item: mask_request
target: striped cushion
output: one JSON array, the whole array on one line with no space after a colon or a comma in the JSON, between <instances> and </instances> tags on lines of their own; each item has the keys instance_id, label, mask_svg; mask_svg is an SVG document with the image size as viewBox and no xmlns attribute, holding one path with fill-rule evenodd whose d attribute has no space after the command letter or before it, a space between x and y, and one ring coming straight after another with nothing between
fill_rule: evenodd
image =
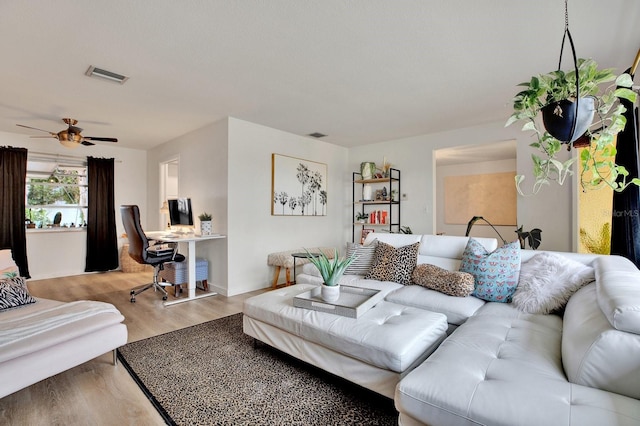
<instances>
[{"instance_id":1,"label":"striped cushion","mask_svg":"<svg viewBox=\"0 0 640 426\"><path fill-rule=\"evenodd\" d=\"M357 258L349 265L345 271L345 274L352 275L366 275L371 268L373 261L378 241L374 240L370 245L362 245L349 242L347 243L346 256L347 258L356 253Z\"/></svg>"},{"instance_id":2,"label":"striped cushion","mask_svg":"<svg viewBox=\"0 0 640 426\"><path fill-rule=\"evenodd\" d=\"M36 301L28 292L24 278L20 277L11 278L0 280L0 310L2 310L36 302Z\"/></svg>"}]
</instances>

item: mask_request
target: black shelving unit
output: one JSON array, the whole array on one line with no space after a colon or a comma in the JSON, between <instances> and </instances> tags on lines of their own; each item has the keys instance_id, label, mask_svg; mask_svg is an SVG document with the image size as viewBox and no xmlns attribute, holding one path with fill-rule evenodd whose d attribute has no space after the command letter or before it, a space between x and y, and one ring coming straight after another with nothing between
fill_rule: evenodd
<instances>
[{"instance_id":1,"label":"black shelving unit","mask_svg":"<svg viewBox=\"0 0 640 426\"><path fill-rule=\"evenodd\" d=\"M353 172L352 176L352 218L353 222L352 229L352 241L356 243L356 230L359 230L361 235L363 229L368 228L374 229L377 232L381 231L395 233L400 233L401 193L401 173L399 169L389 168L389 177L366 179L362 179L361 172ZM361 223L356 221L356 213L368 214L381 209L387 211L388 217L387 222L383 224L377 223ZM367 201L363 200L364 184L372 185L373 191L381 189L388 185L387 195L388 199L378 200ZM398 191L395 202L391 195L391 191ZM361 241L359 235L357 241Z\"/></svg>"}]
</instances>

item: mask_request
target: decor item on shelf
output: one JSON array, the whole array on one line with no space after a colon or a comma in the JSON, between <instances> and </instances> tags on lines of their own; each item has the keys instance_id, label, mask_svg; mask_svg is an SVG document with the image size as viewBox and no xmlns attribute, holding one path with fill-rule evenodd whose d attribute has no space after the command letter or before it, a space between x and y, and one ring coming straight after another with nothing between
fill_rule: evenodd
<instances>
[{"instance_id":1,"label":"decor item on shelf","mask_svg":"<svg viewBox=\"0 0 640 426\"><path fill-rule=\"evenodd\" d=\"M198 217L200 221L200 225L201 235L211 235L212 233L212 215L208 213L205 212L201 214Z\"/></svg>"},{"instance_id":2,"label":"decor item on shelf","mask_svg":"<svg viewBox=\"0 0 640 426\"><path fill-rule=\"evenodd\" d=\"M618 101L623 98L635 103L636 95L631 89L633 81L629 74L624 73L616 77L611 69L598 70L596 62L590 59L577 59L573 42L568 26L568 8L565 0L565 28L561 46L560 59L557 71L532 77L529 82L521 83L526 89L516 95L513 102L514 111L505 126L520 120L527 120L522 131L534 131L538 140L530 145L540 151L542 155L532 155L535 180L532 189L533 194L538 193L543 186L555 180L561 186L569 175L573 175L573 164L577 158L572 158L563 162L555 158L563 144L568 144L569 150L575 142L585 146L579 157L583 170L580 181L583 190L596 189L606 186L620 192L630 184L640 185L640 179L636 178L627 183L627 169L615 163L615 135L625 127L626 121L623 114L627 109ZM565 72L560 69L565 38L569 39L573 55L574 71ZM541 112L546 130L542 133L536 122L536 118ZM520 194L524 195L520 186L524 179L524 175L517 175L516 186ZM616 82L600 92L601 83ZM595 114L598 120L592 122Z\"/></svg>"},{"instance_id":3,"label":"decor item on shelf","mask_svg":"<svg viewBox=\"0 0 640 426\"><path fill-rule=\"evenodd\" d=\"M312 255L305 247L305 250L309 257L310 262L314 264L321 274L323 281L321 292L322 299L326 302L331 303L337 301L340 295L339 281L345 270L357 257L355 253L348 257L339 259L337 249L334 249L334 254L333 259L329 259L323 252L318 255Z\"/></svg>"},{"instance_id":4,"label":"decor item on shelf","mask_svg":"<svg viewBox=\"0 0 640 426\"><path fill-rule=\"evenodd\" d=\"M372 186L369 184L364 184L363 187L363 200L366 201L372 201L373 199L373 195Z\"/></svg>"},{"instance_id":5,"label":"decor item on shelf","mask_svg":"<svg viewBox=\"0 0 640 426\"><path fill-rule=\"evenodd\" d=\"M54 217L53 224L54 227L59 227L61 223L62 218L62 214L61 212L57 212Z\"/></svg>"},{"instance_id":6,"label":"decor item on shelf","mask_svg":"<svg viewBox=\"0 0 640 426\"><path fill-rule=\"evenodd\" d=\"M515 232L517 233L521 248L521 249L525 249L525 244L527 241L531 249L536 250L539 246L541 242L541 232L542 232L539 228L535 228L530 231L523 231L523 226L520 226Z\"/></svg>"},{"instance_id":7,"label":"decor item on shelf","mask_svg":"<svg viewBox=\"0 0 640 426\"><path fill-rule=\"evenodd\" d=\"M398 191L396 190L392 190L390 191L391 197L391 201L396 202L398 201Z\"/></svg>"},{"instance_id":8,"label":"decor item on shelf","mask_svg":"<svg viewBox=\"0 0 640 426\"><path fill-rule=\"evenodd\" d=\"M374 162L362 162L360 166L361 177L365 180L374 178L376 175L376 166Z\"/></svg>"},{"instance_id":9,"label":"decor item on shelf","mask_svg":"<svg viewBox=\"0 0 640 426\"><path fill-rule=\"evenodd\" d=\"M356 221L360 223L366 223L369 217L369 214L358 212L356 215Z\"/></svg>"},{"instance_id":10,"label":"decor item on shelf","mask_svg":"<svg viewBox=\"0 0 640 426\"><path fill-rule=\"evenodd\" d=\"M383 156L383 162L381 170L383 174L383 177L387 178L391 176L390 175L389 171L391 167L391 163L388 163L385 156L384 158Z\"/></svg>"}]
</instances>

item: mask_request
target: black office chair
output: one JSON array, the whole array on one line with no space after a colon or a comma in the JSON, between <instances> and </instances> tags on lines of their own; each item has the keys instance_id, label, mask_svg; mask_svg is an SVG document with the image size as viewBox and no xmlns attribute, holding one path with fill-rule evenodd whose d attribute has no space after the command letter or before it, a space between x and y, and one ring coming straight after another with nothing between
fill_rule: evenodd
<instances>
[{"instance_id":1,"label":"black office chair","mask_svg":"<svg viewBox=\"0 0 640 426\"><path fill-rule=\"evenodd\" d=\"M137 205L123 205L120 208L125 231L127 235L129 244L129 254L132 259L141 264L148 264L154 266L153 282L135 288L131 290L131 302L135 303L135 296L150 288L163 293L162 300L167 300L168 295L163 286L170 286L174 284L165 282L160 283L158 280L159 272L164 269L164 263L171 262L181 262L185 260L184 256L177 253L177 244L173 244L171 251L163 250L154 250L153 244L149 244L154 240L149 240L145 234L141 226L139 209Z\"/></svg>"}]
</instances>

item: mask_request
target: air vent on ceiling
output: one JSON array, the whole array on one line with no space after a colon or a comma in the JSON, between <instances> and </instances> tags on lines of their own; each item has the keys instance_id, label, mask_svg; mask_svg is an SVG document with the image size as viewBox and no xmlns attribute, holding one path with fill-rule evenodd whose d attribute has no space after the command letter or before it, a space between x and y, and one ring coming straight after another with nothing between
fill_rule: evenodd
<instances>
[{"instance_id":1,"label":"air vent on ceiling","mask_svg":"<svg viewBox=\"0 0 640 426\"><path fill-rule=\"evenodd\" d=\"M318 132L314 132L307 135L316 138L321 138L327 136L327 135Z\"/></svg>"},{"instance_id":2,"label":"air vent on ceiling","mask_svg":"<svg viewBox=\"0 0 640 426\"><path fill-rule=\"evenodd\" d=\"M109 81L114 82L121 84L128 80L129 77L125 76L106 70L98 68L94 66L90 66L84 74L91 77L99 77L105 79Z\"/></svg>"}]
</instances>

